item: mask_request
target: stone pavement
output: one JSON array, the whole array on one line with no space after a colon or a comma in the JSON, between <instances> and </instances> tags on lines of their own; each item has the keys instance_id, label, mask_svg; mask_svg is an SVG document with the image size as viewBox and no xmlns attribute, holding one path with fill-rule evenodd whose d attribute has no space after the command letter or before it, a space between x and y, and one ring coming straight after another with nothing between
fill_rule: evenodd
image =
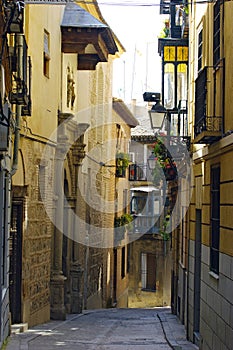
<instances>
[{"instance_id":1,"label":"stone pavement","mask_svg":"<svg viewBox=\"0 0 233 350\"><path fill-rule=\"evenodd\" d=\"M81 350L144 350L168 350L172 349L177 350L198 350L196 346L186 340L185 329L176 316L171 314L170 308L156 308L152 309L115 309L85 310L82 314L74 315L68 315L66 321L52 321L42 325L34 327L22 333L12 334L6 347L6 350L44 350L67 349L72 350L76 349Z\"/></svg>"}]
</instances>

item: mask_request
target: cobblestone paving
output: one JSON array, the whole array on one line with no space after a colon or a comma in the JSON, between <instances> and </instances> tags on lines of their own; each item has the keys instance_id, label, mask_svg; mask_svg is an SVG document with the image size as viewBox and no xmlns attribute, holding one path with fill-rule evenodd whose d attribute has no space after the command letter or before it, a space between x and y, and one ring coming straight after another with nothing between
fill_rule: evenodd
<instances>
[{"instance_id":1,"label":"cobblestone paving","mask_svg":"<svg viewBox=\"0 0 233 350\"><path fill-rule=\"evenodd\" d=\"M69 315L67 321L53 321L43 325L34 327L24 333L12 335L6 350L57 350L61 349L68 350L136 350L167 350L174 349L187 350L196 349L195 346L186 340L183 326L179 323L174 315L170 315L169 310L163 309L108 309L106 310L91 310L79 315ZM176 334L180 342L176 342L175 338ZM170 336L171 342L169 340Z\"/></svg>"}]
</instances>

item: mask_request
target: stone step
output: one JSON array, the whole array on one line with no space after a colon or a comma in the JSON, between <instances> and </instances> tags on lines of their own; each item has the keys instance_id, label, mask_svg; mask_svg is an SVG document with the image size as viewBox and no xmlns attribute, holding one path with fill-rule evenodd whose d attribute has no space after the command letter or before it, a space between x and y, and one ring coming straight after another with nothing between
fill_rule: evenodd
<instances>
[{"instance_id":1,"label":"stone step","mask_svg":"<svg viewBox=\"0 0 233 350\"><path fill-rule=\"evenodd\" d=\"M19 324L15 324L11 325L11 334L22 333L28 330L28 323L21 323Z\"/></svg>"}]
</instances>

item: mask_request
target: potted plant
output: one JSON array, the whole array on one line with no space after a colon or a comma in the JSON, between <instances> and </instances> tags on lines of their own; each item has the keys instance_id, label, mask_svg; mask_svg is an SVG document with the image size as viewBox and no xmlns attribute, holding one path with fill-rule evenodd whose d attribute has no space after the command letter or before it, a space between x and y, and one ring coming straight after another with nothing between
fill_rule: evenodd
<instances>
[{"instance_id":1,"label":"potted plant","mask_svg":"<svg viewBox=\"0 0 233 350\"><path fill-rule=\"evenodd\" d=\"M115 236L115 241L119 242L120 240L124 239L125 233L127 229L130 230L132 229L131 224L132 226L131 222L133 221L133 216L129 214L125 213L127 214L123 214L119 217L115 217L114 222L114 227L118 229L115 232L116 238Z\"/></svg>"},{"instance_id":2,"label":"potted plant","mask_svg":"<svg viewBox=\"0 0 233 350\"><path fill-rule=\"evenodd\" d=\"M118 152L116 156L116 176L119 177L125 177L125 173L127 168L129 165L129 158L128 154L123 152Z\"/></svg>"},{"instance_id":3,"label":"potted plant","mask_svg":"<svg viewBox=\"0 0 233 350\"><path fill-rule=\"evenodd\" d=\"M177 177L177 170L176 165L174 161L169 152L162 141L158 137L154 145L154 149L153 150L156 157L156 159L161 167L164 173L167 182L168 181L175 180Z\"/></svg>"},{"instance_id":4,"label":"potted plant","mask_svg":"<svg viewBox=\"0 0 233 350\"><path fill-rule=\"evenodd\" d=\"M130 224L133 220L133 216L130 214L124 213L126 214L122 214L120 217L116 217L114 220L114 227L122 227L127 228L129 223Z\"/></svg>"}]
</instances>

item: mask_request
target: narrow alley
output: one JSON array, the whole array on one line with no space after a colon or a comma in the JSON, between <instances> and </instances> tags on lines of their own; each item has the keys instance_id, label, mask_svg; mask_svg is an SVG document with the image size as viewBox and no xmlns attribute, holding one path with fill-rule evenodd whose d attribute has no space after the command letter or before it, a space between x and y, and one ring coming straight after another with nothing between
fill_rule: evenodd
<instances>
[{"instance_id":1,"label":"narrow alley","mask_svg":"<svg viewBox=\"0 0 233 350\"><path fill-rule=\"evenodd\" d=\"M187 341L185 335L184 327L178 320L176 316L171 314L170 308L155 308L153 309L117 309L89 310L77 315L69 315L67 321L52 321L46 324L32 328L26 332L11 335L6 350L54 350L59 348L72 350L76 349L83 350L129 350L133 349L138 350L143 349L152 350L167 350L171 349L184 350L188 350L197 349L194 344Z\"/></svg>"}]
</instances>

